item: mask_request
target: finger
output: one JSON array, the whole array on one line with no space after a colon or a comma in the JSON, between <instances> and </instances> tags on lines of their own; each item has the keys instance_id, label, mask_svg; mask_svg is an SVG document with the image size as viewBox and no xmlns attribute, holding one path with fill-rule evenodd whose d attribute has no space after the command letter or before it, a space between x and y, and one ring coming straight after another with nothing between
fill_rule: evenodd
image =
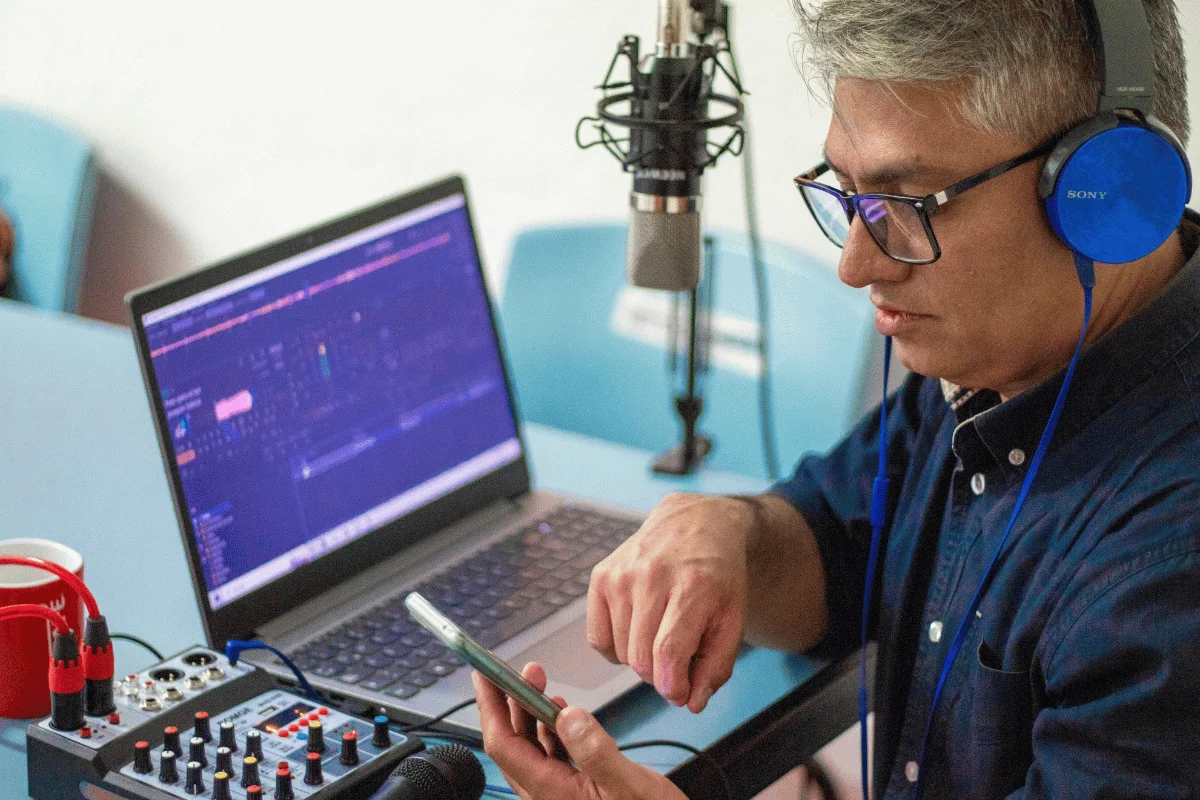
<instances>
[{"instance_id":1,"label":"finger","mask_svg":"<svg viewBox=\"0 0 1200 800\"><path fill-rule=\"evenodd\" d=\"M539 739L541 739L543 730L551 739L554 746L553 752L548 749L547 754L569 763L569 755L562 743L555 730L543 724L539 724ZM553 702L561 708L566 708L568 704L562 696L556 695L550 698ZM545 740L542 745L546 745Z\"/></svg>"},{"instance_id":2,"label":"finger","mask_svg":"<svg viewBox=\"0 0 1200 800\"><path fill-rule=\"evenodd\" d=\"M509 696L508 701L512 729L519 734L532 741L537 739L536 719L531 715L517 702ZM544 670L537 662L530 662L523 669L522 676L540 691L544 690L547 680Z\"/></svg>"},{"instance_id":3,"label":"finger","mask_svg":"<svg viewBox=\"0 0 1200 800\"><path fill-rule=\"evenodd\" d=\"M609 594L606 598L608 604L611 624L613 645L617 663L628 664L628 639L632 613L631 597L624 590Z\"/></svg>"},{"instance_id":4,"label":"finger","mask_svg":"<svg viewBox=\"0 0 1200 800\"><path fill-rule=\"evenodd\" d=\"M479 710L485 750L497 765L511 786L523 796L540 795L539 787L558 785L570 779L574 772L568 765L549 759L537 744L519 735L512 729L504 694L479 673L475 671L472 675Z\"/></svg>"},{"instance_id":5,"label":"finger","mask_svg":"<svg viewBox=\"0 0 1200 800\"><path fill-rule=\"evenodd\" d=\"M544 692L548 682L548 678L542 665L539 662L533 661L526 664L521 673L523 678L529 682L539 691Z\"/></svg>"},{"instance_id":6,"label":"finger","mask_svg":"<svg viewBox=\"0 0 1200 800\"><path fill-rule=\"evenodd\" d=\"M511 730L530 741L536 741L536 720L527 712L512 698L506 696L506 701L508 706Z\"/></svg>"},{"instance_id":7,"label":"finger","mask_svg":"<svg viewBox=\"0 0 1200 800\"><path fill-rule=\"evenodd\" d=\"M509 753L516 757L528 758L532 754L542 755L531 741L520 735L512 725L510 708L503 692L478 672L472 672L472 680L474 685L485 749L500 765L502 760L492 753L493 749Z\"/></svg>"},{"instance_id":8,"label":"finger","mask_svg":"<svg viewBox=\"0 0 1200 800\"><path fill-rule=\"evenodd\" d=\"M629 633L628 656L628 663L643 680L649 683L654 682L654 666L653 651L655 638L660 627L667 604L668 594L656 589L651 583L642 587L635 598Z\"/></svg>"},{"instance_id":9,"label":"finger","mask_svg":"<svg viewBox=\"0 0 1200 800\"><path fill-rule=\"evenodd\" d=\"M544 723L539 721L537 725L537 738L547 756L562 761L567 761L569 757L565 748L554 730L549 726Z\"/></svg>"},{"instance_id":10,"label":"finger","mask_svg":"<svg viewBox=\"0 0 1200 800\"><path fill-rule=\"evenodd\" d=\"M589 775L595 782L601 796L639 797L656 795L643 792L649 771L633 763L618 750L616 743L604 730L593 716L580 707L569 707L559 714L556 727L557 732L570 756L581 771Z\"/></svg>"},{"instance_id":11,"label":"finger","mask_svg":"<svg viewBox=\"0 0 1200 800\"><path fill-rule=\"evenodd\" d=\"M713 693L728 681L731 676L743 635L741 623L742 615L735 609L727 609L716 618L715 623L702 637L691 671L691 689L687 702L689 708L694 714L704 710Z\"/></svg>"},{"instance_id":12,"label":"finger","mask_svg":"<svg viewBox=\"0 0 1200 800\"><path fill-rule=\"evenodd\" d=\"M603 587L604 581L603 574L598 567L592 572L587 599L587 636L590 646L614 663L618 663L613 642L611 618Z\"/></svg>"},{"instance_id":13,"label":"finger","mask_svg":"<svg viewBox=\"0 0 1200 800\"><path fill-rule=\"evenodd\" d=\"M660 695L677 706L684 705L691 693L690 674L691 660L697 652L702 636L709 624L713 602L705 593L675 589L668 601L653 647L655 686Z\"/></svg>"}]
</instances>

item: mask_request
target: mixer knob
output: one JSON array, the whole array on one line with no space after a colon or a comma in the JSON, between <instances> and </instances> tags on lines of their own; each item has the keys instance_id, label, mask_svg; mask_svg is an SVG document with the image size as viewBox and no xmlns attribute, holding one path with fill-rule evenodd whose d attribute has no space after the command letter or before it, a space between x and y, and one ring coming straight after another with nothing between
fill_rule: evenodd
<instances>
[{"instance_id":1,"label":"mixer knob","mask_svg":"<svg viewBox=\"0 0 1200 800\"><path fill-rule=\"evenodd\" d=\"M357 733L352 730L343 734L340 757L340 763L347 766L355 766L360 762L357 745Z\"/></svg>"},{"instance_id":2,"label":"mixer knob","mask_svg":"<svg viewBox=\"0 0 1200 800\"><path fill-rule=\"evenodd\" d=\"M312 720L308 726L308 744L307 748L309 752L320 754L324 753L326 748L324 739L322 723L318 720Z\"/></svg>"},{"instance_id":3,"label":"mixer knob","mask_svg":"<svg viewBox=\"0 0 1200 800\"><path fill-rule=\"evenodd\" d=\"M203 779L203 767L199 762L191 761L187 765L187 774L185 786L185 792L189 794L199 794L205 791L205 785Z\"/></svg>"},{"instance_id":4,"label":"mixer knob","mask_svg":"<svg viewBox=\"0 0 1200 800\"><path fill-rule=\"evenodd\" d=\"M252 756L246 756L243 760L243 769L241 783L243 788L260 784L259 769L258 759Z\"/></svg>"},{"instance_id":5,"label":"mixer knob","mask_svg":"<svg viewBox=\"0 0 1200 800\"><path fill-rule=\"evenodd\" d=\"M210 722L210 714L206 711L199 711L195 713L194 735L201 738L206 743L211 742L212 738Z\"/></svg>"},{"instance_id":6,"label":"mixer knob","mask_svg":"<svg viewBox=\"0 0 1200 800\"><path fill-rule=\"evenodd\" d=\"M234 726L232 722L226 721L220 724L219 729L219 746L226 747L232 752L236 752L238 748L236 743Z\"/></svg>"},{"instance_id":7,"label":"mixer knob","mask_svg":"<svg viewBox=\"0 0 1200 800\"><path fill-rule=\"evenodd\" d=\"M276 800L294 800L294 794L292 788L292 776L287 762L282 760L279 764L276 775L276 785L275 796Z\"/></svg>"},{"instance_id":8,"label":"mixer knob","mask_svg":"<svg viewBox=\"0 0 1200 800\"><path fill-rule=\"evenodd\" d=\"M177 754L182 751L179 731L177 727L173 726L167 726L164 730L164 750L169 750Z\"/></svg>"},{"instance_id":9,"label":"mixer knob","mask_svg":"<svg viewBox=\"0 0 1200 800\"><path fill-rule=\"evenodd\" d=\"M224 772L229 775L233 775L232 762L232 754L228 747L218 747L216 751L216 757L215 770Z\"/></svg>"},{"instance_id":10,"label":"mixer knob","mask_svg":"<svg viewBox=\"0 0 1200 800\"><path fill-rule=\"evenodd\" d=\"M372 745L379 749L385 749L391 746L391 738L390 734L389 721L386 715L381 714L374 717L374 728L372 741Z\"/></svg>"},{"instance_id":11,"label":"mixer knob","mask_svg":"<svg viewBox=\"0 0 1200 800\"><path fill-rule=\"evenodd\" d=\"M304 783L311 786L316 786L321 785L324 781L322 771L321 753L316 752L309 752L307 755L306 768Z\"/></svg>"},{"instance_id":12,"label":"mixer knob","mask_svg":"<svg viewBox=\"0 0 1200 800\"><path fill-rule=\"evenodd\" d=\"M246 788L246 794L247 800L263 800L263 795L261 787L256 784Z\"/></svg>"},{"instance_id":13,"label":"mixer knob","mask_svg":"<svg viewBox=\"0 0 1200 800\"><path fill-rule=\"evenodd\" d=\"M246 733L246 753L253 756L261 761L263 758L263 754L261 736L260 732L252 729Z\"/></svg>"},{"instance_id":14,"label":"mixer knob","mask_svg":"<svg viewBox=\"0 0 1200 800\"><path fill-rule=\"evenodd\" d=\"M189 761L198 763L203 767L208 767L208 761L206 755L204 740L199 736L194 736L190 739L189 748Z\"/></svg>"},{"instance_id":15,"label":"mixer knob","mask_svg":"<svg viewBox=\"0 0 1200 800\"><path fill-rule=\"evenodd\" d=\"M213 780L213 785L212 800L232 800L229 787L230 779L229 773L222 771L217 771Z\"/></svg>"},{"instance_id":16,"label":"mixer knob","mask_svg":"<svg viewBox=\"0 0 1200 800\"><path fill-rule=\"evenodd\" d=\"M154 771L150 753L149 743L145 741L139 741L135 743L135 750L133 764L133 769L135 773L142 774L149 774Z\"/></svg>"},{"instance_id":17,"label":"mixer knob","mask_svg":"<svg viewBox=\"0 0 1200 800\"><path fill-rule=\"evenodd\" d=\"M177 754L173 751L169 750L165 750L161 753L160 762L159 781L163 783L170 784L176 783L179 778L176 764Z\"/></svg>"}]
</instances>

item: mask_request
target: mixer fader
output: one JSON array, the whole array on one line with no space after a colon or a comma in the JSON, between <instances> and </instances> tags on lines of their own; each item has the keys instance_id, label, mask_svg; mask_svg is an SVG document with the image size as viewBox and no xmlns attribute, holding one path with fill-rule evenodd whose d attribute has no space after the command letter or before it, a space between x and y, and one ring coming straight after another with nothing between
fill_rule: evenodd
<instances>
[{"instance_id":1,"label":"mixer fader","mask_svg":"<svg viewBox=\"0 0 1200 800\"><path fill-rule=\"evenodd\" d=\"M281 688L269 674L248 664L231 665L222 655L202 648L194 648L118 683L118 711L108 717L91 719L81 731L59 732L45 722L29 727L30 794L36 798L88 797L101 798L178 798L318 800L364 797L406 756L423 748L423 743L390 730L386 718L366 721Z\"/></svg>"}]
</instances>

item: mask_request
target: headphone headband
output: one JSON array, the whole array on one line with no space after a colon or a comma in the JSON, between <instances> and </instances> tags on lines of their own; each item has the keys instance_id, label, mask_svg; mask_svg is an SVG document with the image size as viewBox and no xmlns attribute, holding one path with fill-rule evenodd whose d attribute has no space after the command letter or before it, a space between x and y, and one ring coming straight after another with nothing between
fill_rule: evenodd
<instances>
[{"instance_id":1,"label":"headphone headband","mask_svg":"<svg viewBox=\"0 0 1200 800\"><path fill-rule=\"evenodd\" d=\"M1124 109L1136 110L1145 118L1152 114L1154 97L1154 72L1152 40L1143 0L1085 0L1083 6L1092 24L1097 51L1103 68L1104 80L1099 100L1101 113Z\"/></svg>"}]
</instances>

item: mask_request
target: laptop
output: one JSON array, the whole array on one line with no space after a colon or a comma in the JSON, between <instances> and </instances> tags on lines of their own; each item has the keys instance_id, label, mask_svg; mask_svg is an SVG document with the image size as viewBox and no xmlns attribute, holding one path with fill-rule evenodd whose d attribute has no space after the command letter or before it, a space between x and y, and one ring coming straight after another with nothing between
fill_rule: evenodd
<instances>
[{"instance_id":1,"label":"laptop","mask_svg":"<svg viewBox=\"0 0 1200 800\"><path fill-rule=\"evenodd\" d=\"M427 720L473 695L468 668L406 615L402 597L414 588L517 668L533 659L546 665L550 692L595 711L640 682L633 670L610 663L588 646L585 631L586 592L591 568L639 527L643 515L533 489L514 401L462 179L451 177L181 278L133 292L125 299L208 644L221 649L228 639L262 639L287 653L331 702L361 711L383 708L398 721ZM478 714L473 705L447 718L451 729L478 736ZM246 656L286 681L293 676L279 660L260 651Z\"/></svg>"}]
</instances>

